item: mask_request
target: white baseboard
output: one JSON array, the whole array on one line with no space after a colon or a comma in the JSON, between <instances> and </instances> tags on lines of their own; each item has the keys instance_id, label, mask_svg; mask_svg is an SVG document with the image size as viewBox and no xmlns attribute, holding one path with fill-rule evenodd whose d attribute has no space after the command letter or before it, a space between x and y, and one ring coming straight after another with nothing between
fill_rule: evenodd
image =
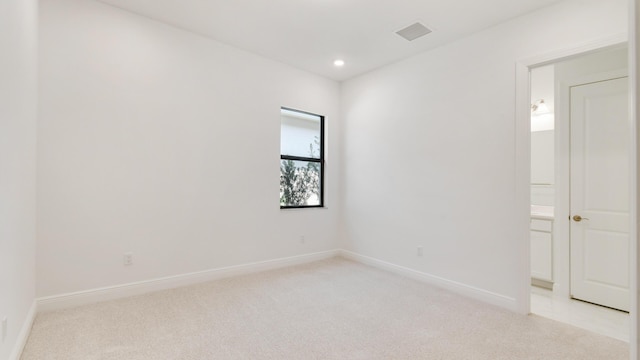
<instances>
[{"instance_id":1,"label":"white baseboard","mask_svg":"<svg viewBox=\"0 0 640 360\"><path fill-rule=\"evenodd\" d=\"M499 294L446 279L394 264L370 257L362 255L346 250L339 250L339 255L345 258L398 274L448 290L455 293L517 312L519 308L516 299Z\"/></svg>"},{"instance_id":2,"label":"white baseboard","mask_svg":"<svg viewBox=\"0 0 640 360\"><path fill-rule=\"evenodd\" d=\"M32 304L18 336L17 340L11 353L8 360L19 360L21 356L31 331L32 326L36 316L38 309L38 305L37 300L33 300Z\"/></svg>"},{"instance_id":3,"label":"white baseboard","mask_svg":"<svg viewBox=\"0 0 640 360\"><path fill-rule=\"evenodd\" d=\"M307 263L338 256L369 265L443 288L459 294L514 311L518 310L516 299L408 268L345 250L336 249L327 251L226 267L137 282L64 294L45 297L37 299L37 303L30 314L31 322L35 314L35 309L42 312L69 308L98 302L111 300L200 283L208 281Z\"/></svg>"},{"instance_id":4,"label":"white baseboard","mask_svg":"<svg viewBox=\"0 0 640 360\"><path fill-rule=\"evenodd\" d=\"M37 305L38 311L50 311L74 307L104 301L112 300L132 296L214 280L301 264L338 256L339 250L332 250L320 252L239 265L196 272L161 278L95 289L45 297L37 299Z\"/></svg>"}]
</instances>

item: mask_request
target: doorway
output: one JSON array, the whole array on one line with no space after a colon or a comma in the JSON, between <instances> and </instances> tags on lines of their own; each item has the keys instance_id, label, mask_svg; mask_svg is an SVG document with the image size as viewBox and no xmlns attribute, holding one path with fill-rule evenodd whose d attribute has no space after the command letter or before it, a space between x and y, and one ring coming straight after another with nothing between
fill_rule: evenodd
<instances>
[{"instance_id":1,"label":"doorway","mask_svg":"<svg viewBox=\"0 0 640 360\"><path fill-rule=\"evenodd\" d=\"M630 145L628 124L627 47L614 47L530 68L531 113L531 169L530 266L531 280L531 312L609 336L628 341L630 327L628 314L630 301L629 186L629 165Z\"/></svg>"}]
</instances>

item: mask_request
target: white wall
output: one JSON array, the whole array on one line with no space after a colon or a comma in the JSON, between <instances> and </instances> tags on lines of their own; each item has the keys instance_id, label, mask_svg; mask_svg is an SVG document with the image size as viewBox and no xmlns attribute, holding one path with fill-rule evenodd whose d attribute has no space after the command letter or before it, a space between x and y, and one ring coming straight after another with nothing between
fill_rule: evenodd
<instances>
[{"instance_id":1,"label":"white wall","mask_svg":"<svg viewBox=\"0 0 640 360\"><path fill-rule=\"evenodd\" d=\"M583 56L559 62L554 66L554 76L556 84L562 83L566 83L578 80L584 80L590 76L600 73L606 73L628 68L628 47L615 48L597 52Z\"/></svg>"},{"instance_id":2,"label":"white wall","mask_svg":"<svg viewBox=\"0 0 640 360\"><path fill-rule=\"evenodd\" d=\"M531 69L530 82L531 102L543 99L551 114L554 112L555 97L554 88L554 64L542 66Z\"/></svg>"},{"instance_id":3,"label":"white wall","mask_svg":"<svg viewBox=\"0 0 640 360\"><path fill-rule=\"evenodd\" d=\"M19 334L23 326L28 326L28 314L34 298L35 288L35 236L36 204L35 200L36 186L36 129L37 107L36 102L37 0L5 0L0 2L0 266L0 319L7 317L7 335L3 342L0 338L0 359L8 359L10 355L20 344Z\"/></svg>"},{"instance_id":4,"label":"white wall","mask_svg":"<svg viewBox=\"0 0 640 360\"><path fill-rule=\"evenodd\" d=\"M554 206L554 201L555 166L554 149L555 140L554 131L554 108L555 100L554 89L555 85L554 76L554 65L547 65L530 70L530 80L531 104L542 98L549 109L549 113L532 114L531 119L531 199L531 205L537 205Z\"/></svg>"},{"instance_id":5,"label":"white wall","mask_svg":"<svg viewBox=\"0 0 640 360\"><path fill-rule=\"evenodd\" d=\"M339 148L337 144L339 87L337 83L237 49L97 2L83 0L41 0L40 56L41 87L38 161L38 296L52 295L220 267L328 250L337 248ZM326 209L279 210L280 112L281 105L326 116L327 139ZM123 253L134 253L134 265L123 267ZM305 244L298 241L305 234Z\"/></svg>"},{"instance_id":6,"label":"white wall","mask_svg":"<svg viewBox=\"0 0 640 360\"><path fill-rule=\"evenodd\" d=\"M344 165L343 182L346 249L514 299L514 303L524 303L519 262L525 243L516 207L516 162L525 160L515 158L515 66L518 61L627 31L627 2L623 0L576 0L564 2L486 30L467 38L343 83L342 96ZM424 246L424 257L416 256L416 246Z\"/></svg>"},{"instance_id":7,"label":"white wall","mask_svg":"<svg viewBox=\"0 0 640 360\"><path fill-rule=\"evenodd\" d=\"M543 131L531 132L531 183L539 185L543 184L550 185L552 189L554 182L554 145L555 139L553 130L547 130ZM539 205L547 205L545 204L536 204Z\"/></svg>"}]
</instances>

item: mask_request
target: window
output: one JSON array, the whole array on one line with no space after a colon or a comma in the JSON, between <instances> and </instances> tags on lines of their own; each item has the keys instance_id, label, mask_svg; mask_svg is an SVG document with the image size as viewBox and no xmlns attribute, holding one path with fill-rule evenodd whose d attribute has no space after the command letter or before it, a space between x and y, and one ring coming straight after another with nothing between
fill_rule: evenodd
<instances>
[{"instance_id":1,"label":"window","mask_svg":"<svg viewBox=\"0 0 640 360\"><path fill-rule=\"evenodd\" d=\"M281 107L281 120L280 207L285 208L323 207L323 192L324 186L323 182L324 170L324 117L319 115Z\"/></svg>"}]
</instances>

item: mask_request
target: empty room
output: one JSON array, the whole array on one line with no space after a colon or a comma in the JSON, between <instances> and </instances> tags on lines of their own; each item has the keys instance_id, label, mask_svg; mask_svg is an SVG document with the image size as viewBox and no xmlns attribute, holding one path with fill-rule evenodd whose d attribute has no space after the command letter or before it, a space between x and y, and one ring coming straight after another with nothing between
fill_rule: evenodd
<instances>
[{"instance_id":1,"label":"empty room","mask_svg":"<svg viewBox=\"0 0 640 360\"><path fill-rule=\"evenodd\" d=\"M638 359L636 68L637 9L635 0L271 0L1 0L0 11L0 360L67 359Z\"/></svg>"}]
</instances>

